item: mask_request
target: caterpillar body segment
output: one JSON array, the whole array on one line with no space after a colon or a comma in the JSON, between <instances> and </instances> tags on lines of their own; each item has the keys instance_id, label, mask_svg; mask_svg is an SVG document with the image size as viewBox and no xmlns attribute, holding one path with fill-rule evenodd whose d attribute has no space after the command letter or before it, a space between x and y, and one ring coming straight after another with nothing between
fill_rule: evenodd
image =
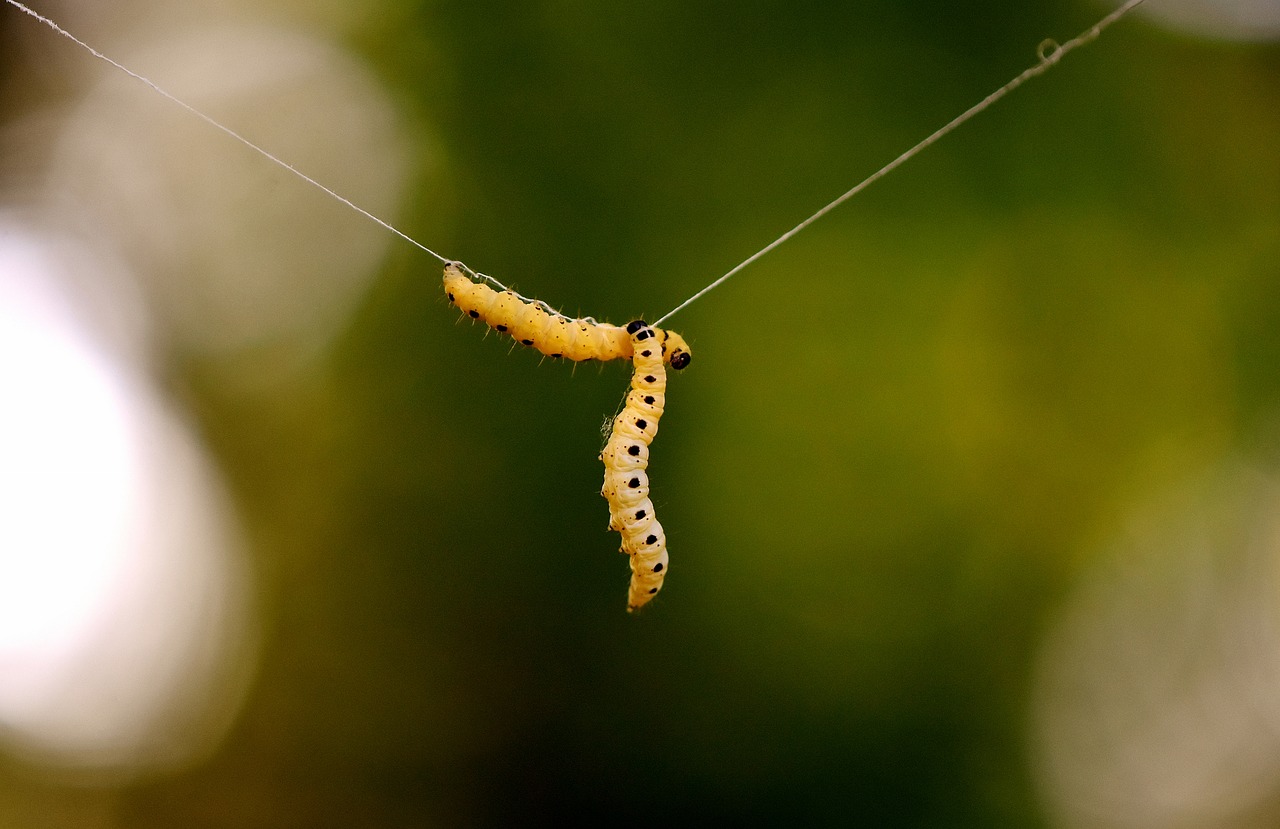
<instances>
[{"instance_id":1,"label":"caterpillar body segment","mask_svg":"<svg viewBox=\"0 0 1280 829\"><path fill-rule=\"evenodd\" d=\"M606 469L601 492L611 507L609 528L621 534L621 551L629 555L632 574L628 598L628 611L635 611L645 604L661 589L668 565L665 534L655 515L650 493L647 471L650 444L656 434L665 403L666 374L657 330L639 320L626 326L632 343L633 379L622 412L614 419L611 435L600 457Z\"/></svg>"},{"instance_id":2,"label":"caterpillar body segment","mask_svg":"<svg viewBox=\"0 0 1280 829\"><path fill-rule=\"evenodd\" d=\"M559 314L544 303L528 300L510 290L496 291L485 284L473 281L459 263L451 262L444 268L443 285L449 300L469 316L483 321L492 328L548 356L577 361L627 359L633 358L632 336L623 327L599 322L589 318L575 319ZM691 362L690 348L679 334L661 329L652 328L663 360L679 371Z\"/></svg>"}]
</instances>

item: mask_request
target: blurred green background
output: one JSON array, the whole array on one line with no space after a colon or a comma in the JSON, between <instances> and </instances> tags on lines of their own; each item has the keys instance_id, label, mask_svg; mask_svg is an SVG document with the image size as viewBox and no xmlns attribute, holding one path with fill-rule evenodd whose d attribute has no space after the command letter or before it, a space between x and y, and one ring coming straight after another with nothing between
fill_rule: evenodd
<instances>
[{"instance_id":1,"label":"blurred green background","mask_svg":"<svg viewBox=\"0 0 1280 829\"><path fill-rule=\"evenodd\" d=\"M249 538L261 625L257 672L240 716L213 755L193 766L96 789L5 760L3 791L123 827L500 826L554 823L1022 827L1049 824L1033 768L1030 697L1038 648L1054 612L1137 503L1235 454L1271 463L1280 382L1280 49L1168 31L1135 16L671 320L696 353L691 369L669 379L668 406L649 466L673 564L661 596L638 616L624 613L627 571L599 494L601 427L622 400L628 367L556 364L462 322L442 298L436 261L397 241L354 314L306 371L281 384L244 382L278 358L271 346L213 357L172 348L162 371L221 466ZM375 1L354 9L281 3L252 12L327 32L367 62L395 101L417 157L397 225L427 245L563 309L617 322L661 314L1028 66L1042 38L1069 39L1107 10L1093 3L783 2L524 3ZM264 191L305 185L263 170ZM30 67L6 62L10 90ZM4 14L5 36L28 21Z\"/></svg>"}]
</instances>

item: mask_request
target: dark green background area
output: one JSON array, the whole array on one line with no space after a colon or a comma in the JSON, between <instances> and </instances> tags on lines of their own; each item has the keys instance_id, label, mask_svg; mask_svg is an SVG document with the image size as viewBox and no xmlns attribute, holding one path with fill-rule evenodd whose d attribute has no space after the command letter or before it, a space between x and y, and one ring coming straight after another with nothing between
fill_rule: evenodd
<instances>
[{"instance_id":1,"label":"dark green background area","mask_svg":"<svg viewBox=\"0 0 1280 829\"><path fill-rule=\"evenodd\" d=\"M441 295L435 260L400 246L313 381L250 399L222 387L227 368L196 361L174 367L247 521L261 587L262 662L245 710L221 751L197 769L128 787L118 809L128 826L504 826L555 823L1008 827L1042 826L1027 699L1038 646L1050 615L1134 502L1231 452L1266 453L1280 396L1280 51L1176 37L1134 16L673 319L696 353L691 368L672 378L650 469L672 559L666 587L641 615L624 613L628 570L599 495L601 431L629 382L626 364L563 366L457 320ZM374 2L349 45L372 63L434 159L399 226L429 245L565 310L617 322L660 315L1030 65L1043 38L1071 38L1106 11L1093 3L673 2L630 3Z\"/></svg>"}]
</instances>

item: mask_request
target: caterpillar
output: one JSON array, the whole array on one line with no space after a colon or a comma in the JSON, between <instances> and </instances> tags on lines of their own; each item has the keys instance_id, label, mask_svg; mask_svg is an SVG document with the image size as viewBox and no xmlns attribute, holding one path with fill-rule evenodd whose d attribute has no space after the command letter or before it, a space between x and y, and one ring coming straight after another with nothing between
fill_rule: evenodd
<instances>
[{"instance_id":1,"label":"caterpillar","mask_svg":"<svg viewBox=\"0 0 1280 829\"><path fill-rule=\"evenodd\" d=\"M633 357L633 338L620 326L597 322L590 318L575 319L564 316L540 301L531 301L510 290L496 291L486 285L473 281L461 263L449 262L444 269L443 284L448 299L471 318L482 320L493 329L511 336L517 341L553 358L566 358L574 361L623 359ZM652 327L653 334L660 344L662 359L679 371L691 362L691 351L680 334Z\"/></svg>"},{"instance_id":2,"label":"caterpillar","mask_svg":"<svg viewBox=\"0 0 1280 829\"><path fill-rule=\"evenodd\" d=\"M632 573L628 598L628 613L640 609L661 589L668 565L668 556L664 532L654 513L647 473L650 444L656 434L665 403L666 374L662 356L654 347L662 337L655 328L638 319L626 327L632 347L634 374L623 410L614 419L610 437L600 456L606 468L601 494L608 500L611 515L608 528L621 534L621 551L629 555Z\"/></svg>"}]
</instances>

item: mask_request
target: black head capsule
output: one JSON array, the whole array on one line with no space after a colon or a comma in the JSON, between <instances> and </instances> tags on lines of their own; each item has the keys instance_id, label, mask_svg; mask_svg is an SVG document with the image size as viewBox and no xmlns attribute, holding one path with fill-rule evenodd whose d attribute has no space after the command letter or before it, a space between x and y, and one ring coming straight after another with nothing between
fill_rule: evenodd
<instances>
[{"instance_id":1,"label":"black head capsule","mask_svg":"<svg viewBox=\"0 0 1280 829\"><path fill-rule=\"evenodd\" d=\"M678 351L671 356L670 363L675 370L681 370L687 367L691 361L691 353L683 351Z\"/></svg>"}]
</instances>

